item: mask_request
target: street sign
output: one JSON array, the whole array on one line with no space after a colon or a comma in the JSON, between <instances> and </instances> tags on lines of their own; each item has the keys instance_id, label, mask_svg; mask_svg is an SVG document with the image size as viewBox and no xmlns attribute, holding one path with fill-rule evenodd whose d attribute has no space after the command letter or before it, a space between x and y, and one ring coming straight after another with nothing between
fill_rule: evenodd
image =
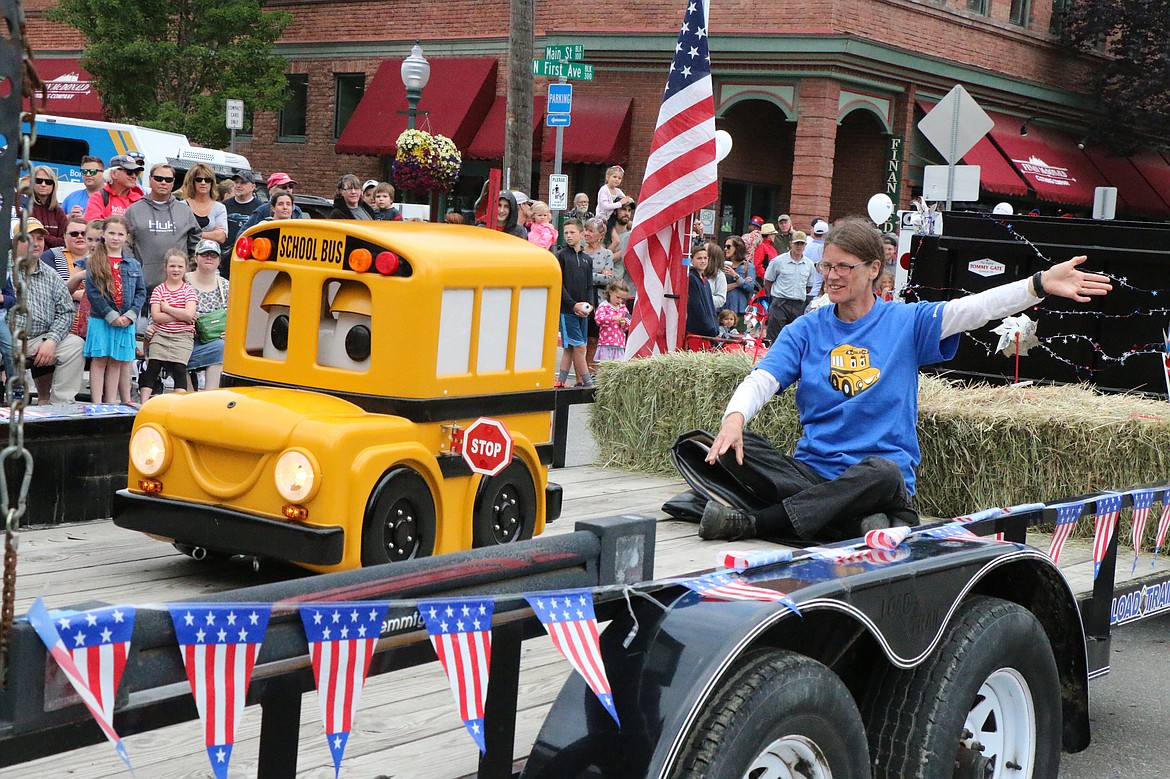
<instances>
[{"instance_id":1,"label":"street sign","mask_svg":"<svg viewBox=\"0 0 1170 779\"><path fill-rule=\"evenodd\" d=\"M571 125L571 114L565 113L561 114L549 113L546 116L546 125L549 127L567 127Z\"/></svg>"},{"instance_id":2,"label":"street sign","mask_svg":"<svg viewBox=\"0 0 1170 779\"><path fill-rule=\"evenodd\" d=\"M548 87L547 102L547 112L551 114L569 114L571 111L572 99L572 85L567 83L549 83Z\"/></svg>"},{"instance_id":3,"label":"street sign","mask_svg":"<svg viewBox=\"0 0 1170 779\"><path fill-rule=\"evenodd\" d=\"M551 174L549 177L549 204L550 210L557 211L563 211L568 209L568 174Z\"/></svg>"},{"instance_id":4,"label":"street sign","mask_svg":"<svg viewBox=\"0 0 1170 779\"><path fill-rule=\"evenodd\" d=\"M941 154L948 163L958 164L964 155L994 127L994 122L961 85L956 85L918 124L919 129Z\"/></svg>"},{"instance_id":5,"label":"street sign","mask_svg":"<svg viewBox=\"0 0 1170 779\"><path fill-rule=\"evenodd\" d=\"M952 190L950 196L951 202L974 202L980 199L980 180L981 166L974 165L955 166ZM948 195L949 165L925 165L924 170L924 178L922 195L925 200L933 202L946 200Z\"/></svg>"},{"instance_id":6,"label":"street sign","mask_svg":"<svg viewBox=\"0 0 1170 779\"><path fill-rule=\"evenodd\" d=\"M536 76L559 77L563 76L569 79L588 81L593 81L593 66L589 64L542 59L533 59L532 64L532 73Z\"/></svg>"},{"instance_id":7,"label":"street sign","mask_svg":"<svg viewBox=\"0 0 1170 779\"><path fill-rule=\"evenodd\" d=\"M462 453L463 458L474 472L490 476L497 475L512 461L513 441L506 427L500 421L482 416L466 428L463 438Z\"/></svg>"},{"instance_id":8,"label":"street sign","mask_svg":"<svg viewBox=\"0 0 1170 779\"><path fill-rule=\"evenodd\" d=\"M235 130L243 130L244 104L243 100L229 99L226 102L226 129Z\"/></svg>"},{"instance_id":9,"label":"street sign","mask_svg":"<svg viewBox=\"0 0 1170 779\"><path fill-rule=\"evenodd\" d=\"M579 61L584 58L584 48L582 44L569 44L565 45L552 45L544 47L544 59L549 60L564 60Z\"/></svg>"}]
</instances>

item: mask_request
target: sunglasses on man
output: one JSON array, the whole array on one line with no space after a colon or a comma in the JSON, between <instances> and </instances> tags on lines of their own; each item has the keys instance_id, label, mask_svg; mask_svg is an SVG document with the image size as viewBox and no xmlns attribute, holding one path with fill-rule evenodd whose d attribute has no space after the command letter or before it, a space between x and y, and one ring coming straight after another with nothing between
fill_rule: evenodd
<instances>
[{"instance_id":1,"label":"sunglasses on man","mask_svg":"<svg viewBox=\"0 0 1170 779\"><path fill-rule=\"evenodd\" d=\"M151 175L152 180L163 183L171 183L175 181L175 176L171 176Z\"/></svg>"}]
</instances>

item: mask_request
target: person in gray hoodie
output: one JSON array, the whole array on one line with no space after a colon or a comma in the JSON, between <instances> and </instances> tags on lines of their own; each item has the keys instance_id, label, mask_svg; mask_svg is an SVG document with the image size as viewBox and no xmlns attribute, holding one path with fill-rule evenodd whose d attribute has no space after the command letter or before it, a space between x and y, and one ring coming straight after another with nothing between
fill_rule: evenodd
<instances>
[{"instance_id":1,"label":"person in gray hoodie","mask_svg":"<svg viewBox=\"0 0 1170 779\"><path fill-rule=\"evenodd\" d=\"M130 254L141 263L148 291L165 280L164 254L171 249L178 249L190 256L200 237L201 230L189 206L173 197L175 170L163 162L151 167L149 174L150 194L132 204L124 213L131 231L128 243Z\"/></svg>"}]
</instances>

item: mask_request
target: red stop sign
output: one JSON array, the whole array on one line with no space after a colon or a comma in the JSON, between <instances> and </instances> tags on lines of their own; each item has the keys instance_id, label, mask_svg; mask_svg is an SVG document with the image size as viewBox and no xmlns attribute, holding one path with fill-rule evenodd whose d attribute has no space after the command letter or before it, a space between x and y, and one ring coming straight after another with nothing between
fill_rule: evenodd
<instances>
[{"instance_id":1,"label":"red stop sign","mask_svg":"<svg viewBox=\"0 0 1170 779\"><path fill-rule=\"evenodd\" d=\"M512 461L513 441L505 425L500 421L484 417L475 421L464 431L462 456L474 472L492 476L501 472Z\"/></svg>"}]
</instances>

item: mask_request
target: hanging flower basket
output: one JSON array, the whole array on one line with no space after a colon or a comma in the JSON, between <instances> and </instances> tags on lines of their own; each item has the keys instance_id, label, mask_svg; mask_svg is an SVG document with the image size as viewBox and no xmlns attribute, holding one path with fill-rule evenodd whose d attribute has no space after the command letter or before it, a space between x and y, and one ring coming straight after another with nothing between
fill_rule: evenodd
<instances>
[{"instance_id":1,"label":"hanging flower basket","mask_svg":"<svg viewBox=\"0 0 1170 779\"><path fill-rule=\"evenodd\" d=\"M395 186L403 190L420 194L449 191L458 180L461 163L461 155L453 141L442 135L435 135L419 130L406 130L398 137L392 175Z\"/></svg>"}]
</instances>

